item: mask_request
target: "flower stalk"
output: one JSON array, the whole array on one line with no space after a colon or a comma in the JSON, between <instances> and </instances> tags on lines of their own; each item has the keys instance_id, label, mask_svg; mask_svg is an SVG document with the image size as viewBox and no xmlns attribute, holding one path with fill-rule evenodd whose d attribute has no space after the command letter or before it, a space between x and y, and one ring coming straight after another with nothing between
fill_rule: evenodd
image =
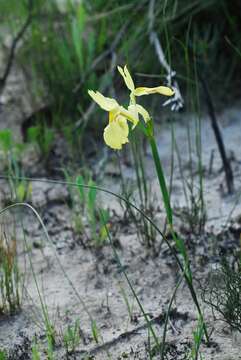
<instances>
[{"instance_id":1,"label":"flower stalk","mask_svg":"<svg viewBox=\"0 0 241 360\"><path fill-rule=\"evenodd\" d=\"M172 209L170 204L170 200L169 193L167 188L164 174L163 170L158 151L158 149L154 135L153 130L153 124L152 120L150 120L147 127L147 132L148 138L152 153L152 156L154 161L157 174L161 191L166 213L169 226L172 227L173 225L173 216Z\"/></svg>"},{"instance_id":2,"label":"flower stalk","mask_svg":"<svg viewBox=\"0 0 241 360\"><path fill-rule=\"evenodd\" d=\"M132 123L132 131L138 126L148 139L151 149L164 205L166 213L169 230L175 243L177 252L174 249L172 252L179 267L184 276L200 318L203 324L203 330L207 341L209 344L209 335L203 317L202 311L193 286L192 273L190 267L190 262L183 239L175 232L173 224L173 211L171 206L169 192L167 187L164 173L154 133L154 123L146 109L136 103L136 97L153 94L159 94L167 96L172 96L175 92L171 89L164 86L159 86L151 88L145 87L136 87L132 78L126 66L124 68L118 67L119 72L123 78L126 85L130 92L129 99L130 97L129 105L127 109L119 105L115 99L106 98L102 94L95 92L89 90L89 94L96 103L103 109L109 112L109 123L104 131L104 142L113 149L118 150L122 149L122 145L128 143L129 128L128 123ZM171 245L164 234L164 239L168 246L171 250ZM182 256L183 262L179 259L178 253ZM142 119L138 118L140 114Z\"/></svg>"}]
</instances>

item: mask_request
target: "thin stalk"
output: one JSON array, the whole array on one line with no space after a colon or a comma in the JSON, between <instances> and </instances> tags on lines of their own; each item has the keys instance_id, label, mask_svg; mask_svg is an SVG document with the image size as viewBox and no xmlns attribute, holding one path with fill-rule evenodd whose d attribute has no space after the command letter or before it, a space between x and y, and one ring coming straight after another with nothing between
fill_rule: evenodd
<instances>
[{"instance_id":1,"label":"thin stalk","mask_svg":"<svg viewBox=\"0 0 241 360\"><path fill-rule=\"evenodd\" d=\"M189 119L186 123L187 138L188 144L188 156L189 160L190 180L190 184L191 185L187 184L190 191L190 209L192 213L193 200L194 196L194 180L193 165L192 146L191 131L190 127L190 123ZM190 35L192 19L190 19L187 32L186 35L186 39L185 44L182 44L184 51L185 60L186 66L186 78L191 79L190 58L188 50L188 45L190 41ZM190 99L190 102L188 104L189 110L192 110L192 101L193 97L192 90L193 92L192 85L192 81L191 83L187 83L187 99Z\"/></svg>"},{"instance_id":2,"label":"thin stalk","mask_svg":"<svg viewBox=\"0 0 241 360\"><path fill-rule=\"evenodd\" d=\"M202 154L202 131L201 124L200 103L200 97L198 83L198 79L197 64L195 60L195 56L193 55L195 81L196 97L197 114L196 129L196 148L198 160L199 185L199 199L201 203L201 212L199 220L199 231L201 231L204 225L205 217L205 213L204 192L203 175Z\"/></svg>"},{"instance_id":3,"label":"thin stalk","mask_svg":"<svg viewBox=\"0 0 241 360\"><path fill-rule=\"evenodd\" d=\"M178 165L181 179L182 183L182 186L184 195L186 202L187 207L189 208L189 201L187 192L186 187L184 173L183 169L182 158L181 158L179 149L174 133L175 150L177 158ZM174 127L173 130L174 132Z\"/></svg>"},{"instance_id":4,"label":"thin stalk","mask_svg":"<svg viewBox=\"0 0 241 360\"><path fill-rule=\"evenodd\" d=\"M149 201L148 200L148 193L147 188L146 175L143 162L143 153L141 145L142 138L137 137L133 137L131 142L131 146L133 157L135 170L140 201L140 206L143 211L148 212ZM155 239L155 236L151 230L148 225L149 225L143 217L141 217L143 229L140 230L142 236L144 232L143 240L145 244L150 248Z\"/></svg>"},{"instance_id":5,"label":"thin stalk","mask_svg":"<svg viewBox=\"0 0 241 360\"><path fill-rule=\"evenodd\" d=\"M161 162L159 156L157 145L154 137L151 133L148 137L152 152L153 159L155 164L157 174L162 195L165 208L169 225L172 226L173 224L173 218L172 207L171 209L169 194L167 188L163 170Z\"/></svg>"},{"instance_id":6,"label":"thin stalk","mask_svg":"<svg viewBox=\"0 0 241 360\"><path fill-rule=\"evenodd\" d=\"M127 186L125 186L124 176L123 175L121 161L119 152L116 152L118 163L119 168L120 172L121 190L122 195L124 195L126 199L128 199L130 198L132 194L128 191ZM139 240L141 240L140 237L140 233L138 224L138 220L133 210L133 208L126 203L126 207L124 213L124 217L125 217L127 213L128 215L133 221L137 230L137 235ZM122 203L119 204L122 206Z\"/></svg>"},{"instance_id":7,"label":"thin stalk","mask_svg":"<svg viewBox=\"0 0 241 360\"><path fill-rule=\"evenodd\" d=\"M171 200L171 196L173 188L173 184L174 170L174 165L175 147L175 134L174 130L173 123L171 123L171 168L170 175L169 188L169 192L170 202Z\"/></svg>"},{"instance_id":8,"label":"thin stalk","mask_svg":"<svg viewBox=\"0 0 241 360\"><path fill-rule=\"evenodd\" d=\"M142 187L143 181L142 181L139 169L139 161L137 153L137 140L135 137L131 143L131 147L133 156L135 170L137 182L137 184L140 200L143 209L144 206L144 203Z\"/></svg>"},{"instance_id":9,"label":"thin stalk","mask_svg":"<svg viewBox=\"0 0 241 360\"><path fill-rule=\"evenodd\" d=\"M48 309L44 299L41 294L40 289L38 284L36 275L33 264L31 255L29 251L27 251L28 256L31 270L33 277L34 281L37 291L40 302L41 307L44 320L45 327L47 332L47 337L49 337L49 335L54 342L54 330L50 320ZM24 232L23 222L21 218L21 224L23 233L25 249L29 249L28 248L25 231Z\"/></svg>"},{"instance_id":10,"label":"thin stalk","mask_svg":"<svg viewBox=\"0 0 241 360\"><path fill-rule=\"evenodd\" d=\"M162 341L161 356L161 360L164 360L165 354L165 343L166 339L167 327L169 316L174 299L175 299L176 293L179 287L180 286L183 279L183 276L181 276L176 285L173 293L169 302L168 308L166 314L164 326L163 333Z\"/></svg>"}]
</instances>

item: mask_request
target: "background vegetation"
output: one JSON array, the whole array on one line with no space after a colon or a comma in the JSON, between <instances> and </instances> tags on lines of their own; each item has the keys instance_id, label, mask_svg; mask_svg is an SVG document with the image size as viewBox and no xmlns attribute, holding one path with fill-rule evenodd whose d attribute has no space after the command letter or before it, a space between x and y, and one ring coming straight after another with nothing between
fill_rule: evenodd
<instances>
[{"instance_id":1,"label":"background vegetation","mask_svg":"<svg viewBox=\"0 0 241 360\"><path fill-rule=\"evenodd\" d=\"M65 125L83 130L90 117L88 111L90 102L86 90L92 88L100 89L108 87L116 90L119 84L110 71L114 56L118 57L115 63L128 64L136 75L137 82L149 81L145 74L152 75L159 81L165 82L164 72L159 63L153 46L150 41L150 20L159 38L169 63L176 72L183 92L195 80L194 65L197 64L198 69L208 81L219 107L223 107L231 97L237 96L235 83L239 82L241 70L240 60L238 52L241 46L240 31L241 24L240 19L241 5L239 0L197 0L193 1L181 0L155 1L154 6L153 19L150 19L150 1L145 0L139 1L114 0L78 1L69 0L65 2L57 1L33 0L32 5L32 20L17 55L17 60L33 80L35 96L45 96L47 112L40 113L46 122L46 117L51 123L65 128L66 136L71 132ZM8 32L10 26L12 34L16 33L29 12L28 1L11 0L0 4L1 22ZM5 37L2 32L2 42Z\"/></svg>"}]
</instances>

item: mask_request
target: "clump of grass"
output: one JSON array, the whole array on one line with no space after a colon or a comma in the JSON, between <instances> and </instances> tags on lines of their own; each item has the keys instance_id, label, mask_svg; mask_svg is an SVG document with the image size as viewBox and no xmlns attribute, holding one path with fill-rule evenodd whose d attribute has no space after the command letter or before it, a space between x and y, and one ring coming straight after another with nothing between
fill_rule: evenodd
<instances>
[{"instance_id":1,"label":"clump of grass","mask_svg":"<svg viewBox=\"0 0 241 360\"><path fill-rule=\"evenodd\" d=\"M12 133L9 129L0 130L0 157L4 165L4 168L9 177L8 182L9 182L9 186L11 193L11 201L20 201L20 202L25 200L31 196L31 187L29 183L23 180L17 178L24 175L22 168L20 164L20 159L23 153L24 145L20 144L14 142ZM15 177L15 180L12 178Z\"/></svg>"},{"instance_id":2,"label":"clump of grass","mask_svg":"<svg viewBox=\"0 0 241 360\"><path fill-rule=\"evenodd\" d=\"M9 240L3 232L0 238L0 313L8 313L13 314L20 309L21 305L21 277L18 264L17 257L17 249L16 240L14 239Z\"/></svg>"},{"instance_id":3,"label":"clump of grass","mask_svg":"<svg viewBox=\"0 0 241 360\"><path fill-rule=\"evenodd\" d=\"M7 352L5 350L1 350L0 348L0 360L7 360Z\"/></svg>"},{"instance_id":4,"label":"clump of grass","mask_svg":"<svg viewBox=\"0 0 241 360\"><path fill-rule=\"evenodd\" d=\"M155 218L156 210L154 206L153 196L150 185L148 184L144 161L144 154L143 147L145 144L145 139L141 135L143 134L137 134L141 136L133 136L131 142L131 151L135 174L135 181L131 185L126 180L122 170L121 161L120 157L118 155L118 159L121 177L121 189L123 196L131 201L138 201L140 209L150 217ZM134 224L138 237L143 245L156 252L156 238L157 234L155 230L146 219L141 216L131 207L125 204L124 209L124 215L125 221L131 222ZM137 188L137 192L133 190Z\"/></svg>"},{"instance_id":5,"label":"clump of grass","mask_svg":"<svg viewBox=\"0 0 241 360\"><path fill-rule=\"evenodd\" d=\"M53 130L52 130L45 125L44 124L42 125L38 125L29 127L27 131L27 138L28 142L33 143L37 148L37 149L41 154L44 158L45 160L47 159L54 141L54 135Z\"/></svg>"},{"instance_id":6,"label":"clump of grass","mask_svg":"<svg viewBox=\"0 0 241 360\"><path fill-rule=\"evenodd\" d=\"M32 342L31 349L32 360L41 360L43 354L45 354L48 360L53 360L55 359L54 350L54 341L52 335L47 332L45 334L45 342L44 346L40 346L40 344L38 344L36 337L34 338Z\"/></svg>"},{"instance_id":7,"label":"clump of grass","mask_svg":"<svg viewBox=\"0 0 241 360\"><path fill-rule=\"evenodd\" d=\"M119 285L120 289L120 293L126 306L130 322L134 322L135 321L133 311L134 311L134 307L133 298L131 299L131 303L128 297L128 295L126 291L125 290L124 285L123 287L121 283Z\"/></svg>"},{"instance_id":8,"label":"clump of grass","mask_svg":"<svg viewBox=\"0 0 241 360\"><path fill-rule=\"evenodd\" d=\"M80 342L80 323L79 319L75 320L75 321L73 326L69 325L68 325L66 330L64 331L63 338L64 345L66 352L67 356L75 352L76 349Z\"/></svg>"},{"instance_id":9,"label":"clump of grass","mask_svg":"<svg viewBox=\"0 0 241 360\"><path fill-rule=\"evenodd\" d=\"M31 350L32 354L32 360L41 360L41 357L38 345L36 339L33 340L35 341L33 341Z\"/></svg>"},{"instance_id":10,"label":"clump of grass","mask_svg":"<svg viewBox=\"0 0 241 360\"><path fill-rule=\"evenodd\" d=\"M90 174L86 174L85 176L79 175L76 178L75 182L77 191L73 191L72 186L68 186L69 191L71 200L72 214L72 218L73 228L76 234L80 236L81 239L83 235L88 239L88 244L86 244L80 239L83 246L92 246L99 247L104 245L107 238L105 227L101 222L99 217L99 213L97 212L97 208L101 208L105 218L105 225L109 224L110 214L108 209L104 209L99 198L97 196L97 192L96 185ZM71 180L71 177L65 169L64 174L67 180ZM83 189L82 185L85 183L85 179L89 187L88 189Z\"/></svg>"},{"instance_id":11,"label":"clump of grass","mask_svg":"<svg viewBox=\"0 0 241 360\"><path fill-rule=\"evenodd\" d=\"M84 207L84 209L90 229L91 235L93 239L96 246L101 246L107 237L105 230L105 226L101 225L99 217L97 211L97 192L94 186L96 185L90 177L88 184L90 188L86 194L82 187L78 187L79 197L80 201ZM102 209L103 215L104 213L105 220L104 224L107 224L109 220L109 214L108 210ZM84 180L82 176L78 176L76 180L77 185L79 184L83 184Z\"/></svg>"},{"instance_id":12,"label":"clump of grass","mask_svg":"<svg viewBox=\"0 0 241 360\"><path fill-rule=\"evenodd\" d=\"M222 259L221 266L219 270L217 270L211 275L206 287L203 290L203 298L206 303L211 306L215 313L219 315L219 319L225 321L232 328L241 332L241 260L239 259L236 266L232 267L229 263L227 259Z\"/></svg>"},{"instance_id":13,"label":"clump of grass","mask_svg":"<svg viewBox=\"0 0 241 360\"><path fill-rule=\"evenodd\" d=\"M200 351L200 348L204 332L204 324L202 319L199 319L196 329L194 329L193 334L193 344L191 349L187 356L187 359L194 360L198 360L198 359L202 360L204 359Z\"/></svg>"}]
</instances>

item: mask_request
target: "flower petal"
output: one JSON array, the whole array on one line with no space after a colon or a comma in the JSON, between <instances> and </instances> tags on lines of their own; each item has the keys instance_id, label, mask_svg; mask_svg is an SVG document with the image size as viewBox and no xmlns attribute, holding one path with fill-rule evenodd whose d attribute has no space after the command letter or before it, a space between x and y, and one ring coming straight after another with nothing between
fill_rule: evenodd
<instances>
[{"instance_id":1,"label":"flower petal","mask_svg":"<svg viewBox=\"0 0 241 360\"><path fill-rule=\"evenodd\" d=\"M136 96L148 95L157 93L163 95L167 96L171 96L175 93L174 92L171 88L164 86L160 86L151 88L147 87L139 87L135 89L134 94Z\"/></svg>"},{"instance_id":2,"label":"flower petal","mask_svg":"<svg viewBox=\"0 0 241 360\"><path fill-rule=\"evenodd\" d=\"M141 115L146 123L147 122L150 120L150 116L148 112L145 108L138 104L137 103L136 107L139 114L141 114Z\"/></svg>"},{"instance_id":3,"label":"flower petal","mask_svg":"<svg viewBox=\"0 0 241 360\"><path fill-rule=\"evenodd\" d=\"M132 129L134 129L138 123L139 122L139 118L138 113L137 106L133 104L132 104L128 106L128 111L135 120L133 123L133 125Z\"/></svg>"},{"instance_id":4,"label":"flower petal","mask_svg":"<svg viewBox=\"0 0 241 360\"><path fill-rule=\"evenodd\" d=\"M119 72L123 78L128 89L132 92L135 90L135 86L132 78L128 70L127 66L126 64L123 70L120 66L117 67Z\"/></svg>"},{"instance_id":5,"label":"flower petal","mask_svg":"<svg viewBox=\"0 0 241 360\"><path fill-rule=\"evenodd\" d=\"M126 118L128 120L133 123L134 127L136 126L139 121L138 114L138 112L136 110L135 105L130 105L127 110L123 107L121 105L120 110L120 114Z\"/></svg>"},{"instance_id":6,"label":"flower petal","mask_svg":"<svg viewBox=\"0 0 241 360\"><path fill-rule=\"evenodd\" d=\"M123 107L119 106L118 108L114 108L113 110L109 111L109 123L113 121L115 121L115 119L116 119L119 114L120 116L120 109Z\"/></svg>"},{"instance_id":7,"label":"flower petal","mask_svg":"<svg viewBox=\"0 0 241 360\"><path fill-rule=\"evenodd\" d=\"M128 143L128 139L129 129L127 122L127 121L124 117L120 116L114 121L113 121L107 125L104 131L104 140L107 145L113 149L117 150L121 149L123 144Z\"/></svg>"},{"instance_id":8,"label":"flower petal","mask_svg":"<svg viewBox=\"0 0 241 360\"><path fill-rule=\"evenodd\" d=\"M134 123L133 129L136 126L139 120L139 118L138 114L140 114L143 118L145 122L148 122L150 120L150 116L146 109L140 105L138 104L131 104L133 105L129 105L128 110L132 115L134 118L138 119L138 121Z\"/></svg>"},{"instance_id":9,"label":"flower petal","mask_svg":"<svg viewBox=\"0 0 241 360\"><path fill-rule=\"evenodd\" d=\"M103 96L100 92L96 91L95 93L93 90L88 90L88 93L91 97L103 110L110 111L114 109L119 107L119 106L118 102L114 99Z\"/></svg>"}]
</instances>

